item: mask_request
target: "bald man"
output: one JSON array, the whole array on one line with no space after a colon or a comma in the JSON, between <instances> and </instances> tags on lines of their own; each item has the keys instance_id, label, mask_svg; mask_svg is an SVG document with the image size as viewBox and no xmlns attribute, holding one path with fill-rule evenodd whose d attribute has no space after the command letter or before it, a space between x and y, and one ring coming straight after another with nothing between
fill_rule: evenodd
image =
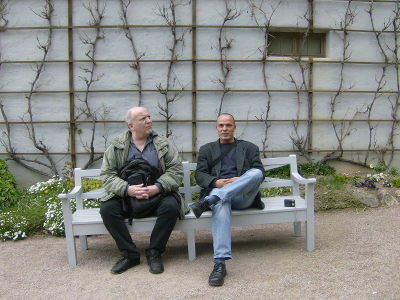
<instances>
[{"instance_id":1,"label":"bald man","mask_svg":"<svg viewBox=\"0 0 400 300\"><path fill-rule=\"evenodd\" d=\"M125 117L125 121L128 127L128 131L115 137L104 154L100 177L108 194L102 199L100 212L105 226L115 241L118 248L122 252L122 257L111 270L111 274L119 274L124 272L140 263L140 253L132 239L124 220L130 216L124 207L124 198L135 197L144 201L157 194L162 194L162 199L150 214L157 217L156 223L151 234L149 246L145 250L149 271L154 274L162 273L164 269L161 259L161 255L165 250L167 242L179 216L182 220L189 209L177 192L183 178L183 167L176 147L166 138L152 130L152 121L149 111L143 107L135 107L128 110ZM150 165L158 169L159 177L153 185L146 186L142 184L136 185L130 185L118 176L118 171L124 163L136 158L145 159Z\"/></svg>"},{"instance_id":2,"label":"bald man","mask_svg":"<svg viewBox=\"0 0 400 300\"><path fill-rule=\"evenodd\" d=\"M225 113L218 116L216 128L219 139L200 147L195 175L196 182L202 188L200 195L201 200L193 204L191 208L197 218L207 209L212 209L212 229L214 253L214 267L209 277L208 282L210 286L223 286L224 278L227 274L225 261L232 258L231 247L231 209L245 209L251 207L263 209L265 204L261 201L259 188L264 178L264 169L259 154L259 147L247 141L234 139L236 128L235 121L232 115ZM219 160L221 153L225 155Z\"/></svg>"}]
</instances>

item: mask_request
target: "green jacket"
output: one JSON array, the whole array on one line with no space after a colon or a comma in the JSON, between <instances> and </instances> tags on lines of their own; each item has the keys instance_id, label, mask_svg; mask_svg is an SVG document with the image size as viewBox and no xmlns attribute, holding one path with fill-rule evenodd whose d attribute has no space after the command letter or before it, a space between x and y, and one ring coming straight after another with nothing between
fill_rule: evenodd
<instances>
[{"instance_id":1,"label":"green jacket","mask_svg":"<svg viewBox=\"0 0 400 300\"><path fill-rule=\"evenodd\" d=\"M102 201L106 201L117 195L124 198L126 189L128 183L120 178L118 175L118 169L123 165L126 160L128 153L131 136L131 132L129 131L119 135L112 140L111 144L104 153L103 161L100 174L100 178L107 193L107 195L100 200ZM163 173L157 180L162 186L165 193L177 191L183 179L183 166L176 147L165 137L158 135L153 137L153 143L157 151L159 160L161 164ZM181 207L179 219L183 219L185 215L189 212L189 208L185 201L181 198Z\"/></svg>"}]
</instances>

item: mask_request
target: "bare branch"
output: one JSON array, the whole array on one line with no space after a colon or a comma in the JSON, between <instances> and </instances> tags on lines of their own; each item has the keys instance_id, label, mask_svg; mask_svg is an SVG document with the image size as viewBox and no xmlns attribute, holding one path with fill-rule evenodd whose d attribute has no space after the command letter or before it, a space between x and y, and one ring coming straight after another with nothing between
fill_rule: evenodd
<instances>
[{"instance_id":1,"label":"bare branch","mask_svg":"<svg viewBox=\"0 0 400 300\"><path fill-rule=\"evenodd\" d=\"M45 0L45 4L42 8L40 12L33 12L38 16L46 20L50 28L48 33L46 43L41 43L38 38L38 47L43 53L42 59L36 66L34 70L35 76L30 85L30 91L25 95L27 100L27 110L21 119L27 129L27 131L29 138L32 142L34 147L42 153L49 163L46 164L38 160L30 160L16 154L14 147L12 146L11 135L11 129L2 103L0 106L3 117L6 124L6 130L7 142L1 139L1 143L5 147L6 151L15 162L28 169L37 173L48 176L58 175L58 172L56 168L56 164L49 152L49 147L46 146L43 141L37 138L35 128L33 121L32 100L33 95L39 86L38 84L40 77L44 70L45 63L51 44L52 35L51 20L52 14L54 10L54 0ZM2 20L4 17L4 11L8 2L1 2L0 6ZM50 172L44 172L41 168L37 168L36 165L47 168ZM28 121L24 120L27 115Z\"/></svg>"},{"instance_id":2,"label":"bare branch","mask_svg":"<svg viewBox=\"0 0 400 300\"><path fill-rule=\"evenodd\" d=\"M86 169L94 162L102 158L102 155L95 157L94 141L96 134L96 125L98 118L98 110L92 110L89 101L90 88L93 83L100 81L104 74L102 74L95 76L96 65L95 60L96 47L99 41L105 38L105 32L101 29L99 27L106 11L107 2L106 1L101 9L98 0L97 0L95 5L92 0L89 0L87 4L83 3L81 4L90 14L91 18L88 22L88 25L94 29L95 33L95 37L89 37L87 32L79 33L79 37L83 44L89 45L89 49L85 54L91 61L89 68L80 68L89 76L80 76L79 78L85 82L86 87L83 99L77 97L82 103L82 107L77 107L78 114L75 118L76 121L82 116L84 116L91 121L92 126L91 131L91 137L89 143L83 141L81 134L82 132L79 128L77 132L84 148L89 154L89 158L82 169ZM106 134L102 137L107 140Z\"/></svg>"},{"instance_id":3,"label":"bare branch","mask_svg":"<svg viewBox=\"0 0 400 300\"><path fill-rule=\"evenodd\" d=\"M173 66L180 56L180 55L177 51L177 47L179 43L182 45L182 52L184 47L184 37L187 32L187 28L183 30L179 36L177 32L177 28L176 7L181 5L183 6L189 4L189 2L170 0L169 6L161 5L157 4L157 11L153 10L155 14L163 18L165 23L168 25L171 31L172 39L172 46L166 46L170 53L170 62L168 67L166 83L166 87L162 87L161 83L157 84L156 86L159 91L164 97L164 104L158 103L158 106L160 110L159 114L166 119L166 137L172 136L172 132L170 128L170 122L172 115L170 111L170 106L179 100L184 89L177 78L176 74L173 71ZM170 93L171 81L178 81L181 87L181 91Z\"/></svg>"},{"instance_id":4,"label":"bare branch","mask_svg":"<svg viewBox=\"0 0 400 300\"><path fill-rule=\"evenodd\" d=\"M267 64L266 60L268 55L268 46L269 48L268 38L270 34L269 32L273 16L283 0L280 0L275 6L270 4L271 8L271 12L268 16L268 13L262 8L264 1L258 6L253 1L247 0L248 3L252 11L252 16L254 16L255 21L258 26L264 26L259 28L263 32L264 38L264 43L259 49L262 55L262 61L263 67L262 69L264 85L267 91L267 99L265 105L266 111L262 113L260 117L255 116L258 120L263 121L265 127L263 140L261 138L262 144L262 149L263 157L267 158L266 151L268 147L268 135L271 124L269 120L269 116L271 107L271 101L272 97L269 91L267 72ZM261 14L263 18L263 22L259 21L259 20L254 12L256 10Z\"/></svg>"},{"instance_id":5,"label":"bare branch","mask_svg":"<svg viewBox=\"0 0 400 300\"><path fill-rule=\"evenodd\" d=\"M222 23L219 29L218 42L217 50L219 51L220 57L220 67L222 78L218 78L218 80L222 86L223 92L220 101L220 105L218 111L218 116L222 113L222 109L224 100L226 95L230 90L227 86L227 82L229 74L232 70L232 64L228 61L228 57L227 53L229 49L231 49L234 39L227 37L226 32L225 26L227 22L234 20L244 13L244 7L238 10L236 6L236 1L231 7L229 0L225 0L225 10L224 14L218 12L223 19Z\"/></svg>"},{"instance_id":6,"label":"bare branch","mask_svg":"<svg viewBox=\"0 0 400 300\"><path fill-rule=\"evenodd\" d=\"M9 12L8 3L9 5L10 0L0 0L0 18L1 22L0 29L1 31L1 29L6 27L8 23L8 21L5 17Z\"/></svg>"},{"instance_id":7,"label":"bare branch","mask_svg":"<svg viewBox=\"0 0 400 300\"><path fill-rule=\"evenodd\" d=\"M120 4L121 8L120 18L123 24L123 29L125 33L126 38L130 41L132 48L133 53L136 61L135 63L130 64L130 67L136 71L138 79L136 83L135 84L138 88L139 98L138 102L138 106L142 106L142 82L140 65L139 61L144 55L145 57L145 53L139 54L138 53L136 47L131 30L130 30L127 18L127 13L129 5L134 1L132 0L120 0Z\"/></svg>"}]
</instances>

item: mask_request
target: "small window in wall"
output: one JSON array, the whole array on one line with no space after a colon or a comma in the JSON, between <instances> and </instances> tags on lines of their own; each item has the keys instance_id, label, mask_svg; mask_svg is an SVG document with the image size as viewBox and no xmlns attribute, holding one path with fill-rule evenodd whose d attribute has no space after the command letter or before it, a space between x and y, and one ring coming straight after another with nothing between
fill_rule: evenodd
<instances>
[{"instance_id":1,"label":"small window in wall","mask_svg":"<svg viewBox=\"0 0 400 300\"><path fill-rule=\"evenodd\" d=\"M304 33L296 32L270 32L268 43L268 55L289 56L294 56L300 55L308 57L325 57L325 34L321 33L311 33L304 39Z\"/></svg>"}]
</instances>

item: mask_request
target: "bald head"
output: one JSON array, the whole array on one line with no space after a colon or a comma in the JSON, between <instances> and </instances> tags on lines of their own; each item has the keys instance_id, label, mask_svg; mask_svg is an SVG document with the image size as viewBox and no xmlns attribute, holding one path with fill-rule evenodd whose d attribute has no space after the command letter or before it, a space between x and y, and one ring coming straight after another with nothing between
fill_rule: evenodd
<instances>
[{"instance_id":1,"label":"bald head","mask_svg":"<svg viewBox=\"0 0 400 300\"><path fill-rule=\"evenodd\" d=\"M134 123L134 119L135 117L138 113L142 113L149 114L149 112L146 108L142 107L134 107L130 109L126 112L125 119L125 121L128 127L129 127L129 124L133 124Z\"/></svg>"},{"instance_id":2,"label":"bald head","mask_svg":"<svg viewBox=\"0 0 400 300\"><path fill-rule=\"evenodd\" d=\"M125 117L125 121L128 127L132 134L132 137L134 141L138 139L146 139L151 134L152 130L152 120L149 112L146 108L142 107L135 107L128 110Z\"/></svg>"},{"instance_id":3,"label":"bald head","mask_svg":"<svg viewBox=\"0 0 400 300\"><path fill-rule=\"evenodd\" d=\"M232 115L228 114L229 113L225 113L220 115L217 119L217 127L216 125L217 132L220 138L220 143L230 143L234 142L234 135L236 128L235 121Z\"/></svg>"}]
</instances>

